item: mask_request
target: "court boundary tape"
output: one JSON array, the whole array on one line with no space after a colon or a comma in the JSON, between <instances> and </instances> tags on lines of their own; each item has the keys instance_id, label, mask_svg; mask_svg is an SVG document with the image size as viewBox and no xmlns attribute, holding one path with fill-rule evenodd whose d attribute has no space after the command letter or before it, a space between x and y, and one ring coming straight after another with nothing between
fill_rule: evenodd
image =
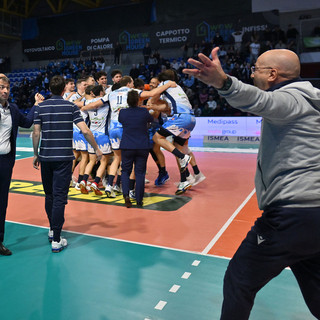
<instances>
[{"instance_id":1,"label":"court boundary tape","mask_svg":"<svg viewBox=\"0 0 320 320\"><path fill-rule=\"evenodd\" d=\"M209 254L204 254L200 252L193 251L180 249L157 245L149 244L140 242L121 239L91 234L74 231L64 229L63 228L62 233L68 233L87 236L89 237L93 237L107 240L111 240L121 242L132 244L140 245L144 246L151 247L173 251L181 252L195 255L202 256L217 258L226 260L230 260L230 258L226 257ZM23 225L48 230L48 227L37 225L19 222L8 220L6 220L6 222L14 224Z\"/></svg>"},{"instance_id":2,"label":"court boundary tape","mask_svg":"<svg viewBox=\"0 0 320 320\"><path fill-rule=\"evenodd\" d=\"M207 255L208 253L219 239L232 222L242 209L252 197L254 195L255 191L255 189L253 189L249 195L247 197L235 211L232 215L223 226L209 243L206 247L201 253Z\"/></svg>"}]
</instances>

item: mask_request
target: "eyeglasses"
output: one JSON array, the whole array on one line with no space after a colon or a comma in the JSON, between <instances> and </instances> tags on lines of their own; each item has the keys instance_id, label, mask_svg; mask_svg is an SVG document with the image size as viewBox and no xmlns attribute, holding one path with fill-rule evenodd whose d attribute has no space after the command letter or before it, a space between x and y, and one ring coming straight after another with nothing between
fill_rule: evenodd
<instances>
[{"instance_id":1,"label":"eyeglasses","mask_svg":"<svg viewBox=\"0 0 320 320\"><path fill-rule=\"evenodd\" d=\"M252 66L251 69L252 74L253 73L257 70L262 69L275 69L271 67L260 67Z\"/></svg>"}]
</instances>

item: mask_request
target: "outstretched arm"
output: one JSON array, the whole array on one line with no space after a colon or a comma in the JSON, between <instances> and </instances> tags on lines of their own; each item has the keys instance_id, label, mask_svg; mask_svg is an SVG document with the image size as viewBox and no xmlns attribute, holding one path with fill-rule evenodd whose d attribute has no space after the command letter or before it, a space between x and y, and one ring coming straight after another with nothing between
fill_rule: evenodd
<instances>
[{"instance_id":1,"label":"outstretched arm","mask_svg":"<svg viewBox=\"0 0 320 320\"><path fill-rule=\"evenodd\" d=\"M218 56L219 47L215 47L211 52L212 60L208 57L201 53L197 56L199 57L200 61L191 58L187 60L190 64L196 67L196 69L183 69L183 73L191 75L195 77L201 81L218 89L223 87L224 83L227 79L227 76L223 70L220 62Z\"/></svg>"}]
</instances>

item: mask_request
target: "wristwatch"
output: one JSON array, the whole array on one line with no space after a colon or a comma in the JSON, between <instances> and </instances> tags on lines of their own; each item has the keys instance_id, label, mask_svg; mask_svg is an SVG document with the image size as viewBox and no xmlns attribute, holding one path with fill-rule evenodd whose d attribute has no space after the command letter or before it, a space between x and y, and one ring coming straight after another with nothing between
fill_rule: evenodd
<instances>
[{"instance_id":1,"label":"wristwatch","mask_svg":"<svg viewBox=\"0 0 320 320\"><path fill-rule=\"evenodd\" d=\"M231 88L232 82L232 80L228 75L227 78L224 82L222 87L220 88L215 88L219 91L225 91L229 90L230 86Z\"/></svg>"}]
</instances>

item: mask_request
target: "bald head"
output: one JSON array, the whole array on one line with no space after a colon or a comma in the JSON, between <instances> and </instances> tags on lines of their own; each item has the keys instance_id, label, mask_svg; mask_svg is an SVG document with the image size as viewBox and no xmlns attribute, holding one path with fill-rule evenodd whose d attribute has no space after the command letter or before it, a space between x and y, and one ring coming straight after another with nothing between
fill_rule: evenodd
<instances>
[{"instance_id":1,"label":"bald head","mask_svg":"<svg viewBox=\"0 0 320 320\"><path fill-rule=\"evenodd\" d=\"M298 56L292 51L285 49L275 49L273 50L269 50L264 53L258 58L257 62L265 66L269 66L275 69L277 69L280 82L281 81L293 79L299 77L300 73L300 62Z\"/></svg>"}]
</instances>

